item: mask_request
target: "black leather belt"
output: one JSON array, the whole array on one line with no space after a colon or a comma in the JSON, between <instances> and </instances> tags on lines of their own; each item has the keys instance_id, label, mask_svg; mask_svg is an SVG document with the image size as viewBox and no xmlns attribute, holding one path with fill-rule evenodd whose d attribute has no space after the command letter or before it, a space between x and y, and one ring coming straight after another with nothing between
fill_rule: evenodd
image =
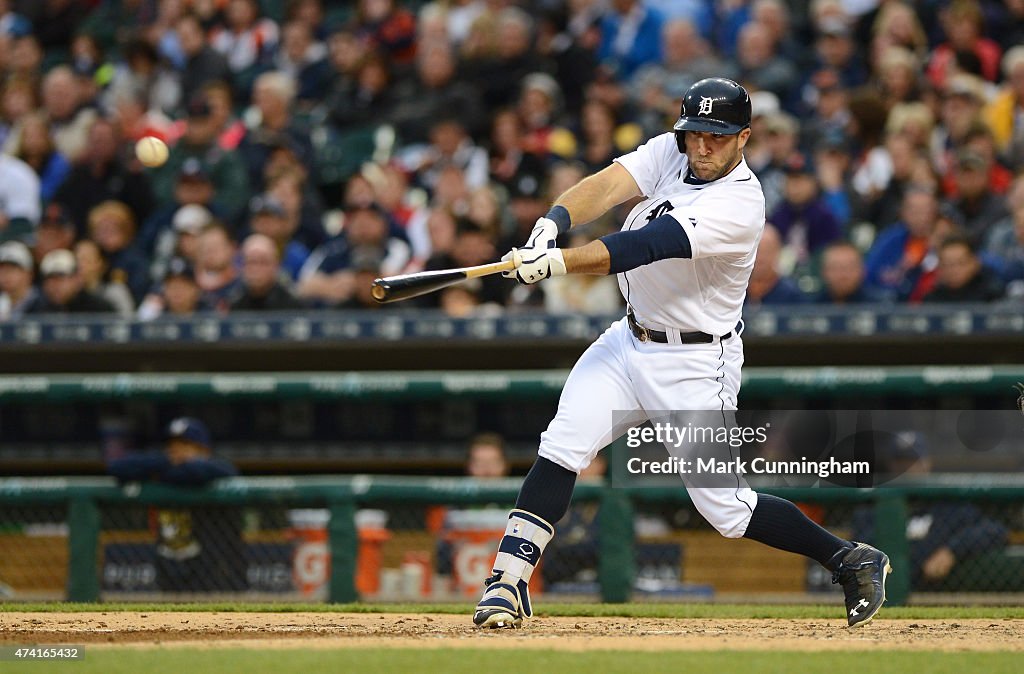
<instances>
[{"instance_id":1,"label":"black leather belt","mask_svg":"<svg viewBox=\"0 0 1024 674\"><path fill-rule=\"evenodd\" d=\"M627 320L630 328L635 337L641 342L670 343L667 333L662 331L653 330L640 325L636 320L632 312L627 312ZM680 344L709 344L715 342L715 337L707 333L699 331L695 332L679 332ZM727 340L735 334L735 330L719 337L720 341Z\"/></svg>"}]
</instances>

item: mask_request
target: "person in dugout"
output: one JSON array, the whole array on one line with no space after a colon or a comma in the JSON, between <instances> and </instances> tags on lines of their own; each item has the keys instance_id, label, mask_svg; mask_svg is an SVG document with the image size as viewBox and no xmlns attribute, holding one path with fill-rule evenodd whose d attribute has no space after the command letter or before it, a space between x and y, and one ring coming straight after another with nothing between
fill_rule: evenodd
<instances>
[{"instance_id":1,"label":"person in dugout","mask_svg":"<svg viewBox=\"0 0 1024 674\"><path fill-rule=\"evenodd\" d=\"M242 520L240 509L208 506L192 507L172 507L156 506L150 512L150 525L156 532L156 576L159 589L166 592L207 592L242 591L247 589L246 566L241 532ZM220 478L237 475L237 470L230 462L213 456L211 435L206 425L197 418L181 417L172 421L168 428L166 442L162 451L138 452L108 462L108 472L120 482L149 482L186 487L202 487Z\"/></svg>"}]
</instances>

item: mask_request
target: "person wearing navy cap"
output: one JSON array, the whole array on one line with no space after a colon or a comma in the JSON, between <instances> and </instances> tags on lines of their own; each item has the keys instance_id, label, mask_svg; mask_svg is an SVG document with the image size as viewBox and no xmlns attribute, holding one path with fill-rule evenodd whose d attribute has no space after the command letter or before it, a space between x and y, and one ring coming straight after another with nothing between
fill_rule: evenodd
<instances>
[{"instance_id":1,"label":"person wearing navy cap","mask_svg":"<svg viewBox=\"0 0 1024 674\"><path fill-rule=\"evenodd\" d=\"M149 481L188 486L203 486L218 478L236 475L238 471L229 462L212 456L212 442L210 433L206 425L198 419L190 417L180 417L172 421L168 426L164 451L131 455L115 460L108 465L108 472L122 482L135 481Z\"/></svg>"},{"instance_id":2,"label":"person wearing navy cap","mask_svg":"<svg viewBox=\"0 0 1024 674\"><path fill-rule=\"evenodd\" d=\"M242 591L247 587L244 547L241 537L241 513L237 508L199 507L190 508L155 507L156 537L155 563L157 586L164 591ZM154 482L185 487L202 487L220 478L237 475L237 470L230 462L213 456L212 437L207 425L194 417L180 417L171 421L166 430L166 442L162 451L135 453L110 461L106 469L121 482Z\"/></svg>"}]
</instances>

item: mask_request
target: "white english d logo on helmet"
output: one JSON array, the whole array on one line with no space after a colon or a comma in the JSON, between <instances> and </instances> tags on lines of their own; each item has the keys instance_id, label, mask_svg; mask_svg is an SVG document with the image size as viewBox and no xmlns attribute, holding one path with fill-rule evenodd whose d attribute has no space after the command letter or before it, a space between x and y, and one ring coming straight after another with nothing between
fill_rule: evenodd
<instances>
[{"instance_id":1,"label":"white english d logo on helmet","mask_svg":"<svg viewBox=\"0 0 1024 674\"><path fill-rule=\"evenodd\" d=\"M698 111L698 115L711 115L714 99L710 97L702 97L700 102L700 106Z\"/></svg>"}]
</instances>

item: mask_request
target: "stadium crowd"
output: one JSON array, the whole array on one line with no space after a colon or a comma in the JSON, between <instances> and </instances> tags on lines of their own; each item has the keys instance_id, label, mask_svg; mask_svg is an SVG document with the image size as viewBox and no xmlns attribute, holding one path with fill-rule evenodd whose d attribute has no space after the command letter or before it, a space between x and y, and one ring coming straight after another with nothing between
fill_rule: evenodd
<instances>
[{"instance_id":1,"label":"stadium crowd","mask_svg":"<svg viewBox=\"0 0 1024 674\"><path fill-rule=\"evenodd\" d=\"M163 315L310 308L380 309L369 294L370 281L383 274L487 263L522 241L559 192L652 136L669 130L686 87L705 76L731 76L752 92L753 132L745 157L765 188L768 222L750 283L749 304L893 302L1022 301L1024 282L1024 0L438 0L434 2L293 0L0 0L0 321L49 312L114 312L147 320ZM455 317L538 306L554 312L614 312L621 301L613 278L564 277L526 288L491 276L421 299ZM172 150L166 164L145 169L132 151L143 135L164 139ZM629 203L594 224L571 233L573 246L617 228Z\"/></svg>"}]
</instances>

